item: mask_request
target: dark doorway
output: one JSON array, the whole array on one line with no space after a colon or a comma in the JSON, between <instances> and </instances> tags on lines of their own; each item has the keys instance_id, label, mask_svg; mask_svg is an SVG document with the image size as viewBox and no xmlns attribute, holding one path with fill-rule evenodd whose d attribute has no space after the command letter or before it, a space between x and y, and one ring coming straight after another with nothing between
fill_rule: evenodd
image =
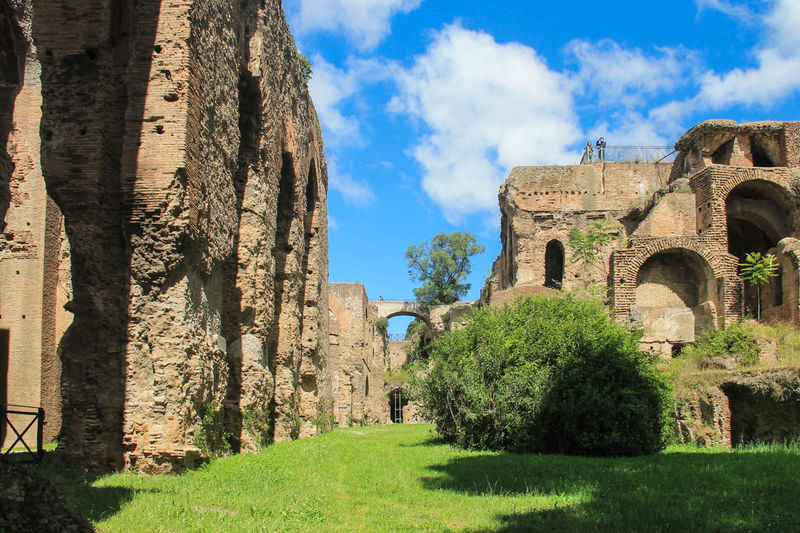
<instances>
[{"instance_id":1,"label":"dark doorway","mask_svg":"<svg viewBox=\"0 0 800 533\"><path fill-rule=\"evenodd\" d=\"M557 289L561 289L564 271L564 248L560 241L556 240L552 240L546 245L545 262L545 287Z\"/></svg>"},{"instance_id":2,"label":"dark doorway","mask_svg":"<svg viewBox=\"0 0 800 533\"><path fill-rule=\"evenodd\" d=\"M0 409L5 410L7 403L7 393L9 358L9 341L10 339L9 330L4 329L0 329ZM0 417L0 445L1 447L5 439L6 429L5 415Z\"/></svg>"},{"instance_id":3,"label":"dark doorway","mask_svg":"<svg viewBox=\"0 0 800 533\"><path fill-rule=\"evenodd\" d=\"M390 403L390 418L393 424L403 424L403 408L407 405L408 401L402 389L396 389L389 394Z\"/></svg>"}]
</instances>

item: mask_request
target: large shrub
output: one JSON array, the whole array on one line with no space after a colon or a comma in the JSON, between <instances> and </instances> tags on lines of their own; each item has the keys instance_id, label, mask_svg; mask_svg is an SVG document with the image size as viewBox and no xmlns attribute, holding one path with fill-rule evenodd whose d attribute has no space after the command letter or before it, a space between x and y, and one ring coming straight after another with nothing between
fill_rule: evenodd
<instances>
[{"instance_id":1,"label":"large shrub","mask_svg":"<svg viewBox=\"0 0 800 533\"><path fill-rule=\"evenodd\" d=\"M655 452L662 448L669 393L665 381L655 369L652 360L637 350L638 337L612 321L601 304L567 296L526 298L502 309L484 308L477 311L465 328L443 334L431 346L431 367L427 376L418 386L426 414L445 438L464 447L522 452L545 452L602 456L631 455Z\"/></svg>"}]
</instances>

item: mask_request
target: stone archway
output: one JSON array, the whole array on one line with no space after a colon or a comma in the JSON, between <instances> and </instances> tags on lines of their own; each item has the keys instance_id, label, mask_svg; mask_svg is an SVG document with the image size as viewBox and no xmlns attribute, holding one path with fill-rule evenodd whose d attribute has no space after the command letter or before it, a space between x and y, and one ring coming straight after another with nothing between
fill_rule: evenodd
<instances>
[{"instance_id":1,"label":"stone archway","mask_svg":"<svg viewBox=\"0 0 800 533\"><path fill-rule=\"evenodd\" d=\"M775 253L779 241L784 238L797 235L797 211L795 200L785 188L774 182L759 179L745 181L732 188L725 198L725 206L728 252L742 262L748 253L757 252L764 254ZM777 276L769 285L766 291L762 291L762 300L769 293L769 302L762 301L762 307L766 304L781 305L783 298L781 277ZM748 284L744 285L744 301L746 310L754 314L757 307L758 292Z\"/></svg>"},{"instance_id":2,"label":"stone archway","mask_svg":"<svg viewBox=\"0 0 800 533\"><path fill-rule=\"evenodd\" d=\"M646 332L642 339L643 343L668 343L674 346L694 341L699 333L715 327L720 304L713 270L706 260L694 251L680 248L674 248L652 254L639 268L636 279L635 302L635 310Z\"/></svg>"}]
</instances>

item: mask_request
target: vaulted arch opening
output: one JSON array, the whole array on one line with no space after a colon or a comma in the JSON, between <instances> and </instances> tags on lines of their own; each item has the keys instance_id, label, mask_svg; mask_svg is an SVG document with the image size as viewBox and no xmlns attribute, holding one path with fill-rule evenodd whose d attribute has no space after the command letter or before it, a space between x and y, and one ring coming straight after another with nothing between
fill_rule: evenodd
<instances>
[{"instance_id":1,"label":"vaulted arch opening","mask_svg":"<svg viewBox=\"0 0 800 533\"><path fill-rule=\"evenodd\" d=\"M635 307L640 314L645 331L643 342L667 342L674 345L693 341L700 332L715 327L718 308L716 282L712 269L705 259L695 252L679 247L654 254L640 267L637 278Z\"/></svg>"},{"instance_id":2,"label":"vaulted arch opening","mask_svg":"<svg viewBox=\"0 0 800 533\"><path fill-rule=\"evenodd\" d=\"M389 409L391 422L395 424L400 424L404 423L404 409L408 403L408 399L403 389L402 388L398 388L391 391L389 395Z\"/></svg>"},{"instance_id":3,"label":"vaulted arch opening","mask_svg":"<svg viewBox=\"0 0 800 533\"><path fill-rule=\"evenodd\" d=\"M545 286L550 288L561 289L564 273L565 257L563 244L559 241L554 239L547 243L545 254Z\"/></svg>"},{"instance_id":4,"label":"vaulted arch opening","mask_svg":"<svg viewBox=\"0 0 800 533\"><path fill-rule=\"evenodd\" d=\"M796 235L795 221L796 205L788 192L778 184L763 180L750 180L742 183L731 190L726 199L726 215L728 246L728 252L737 257L740 263L744 261L747 254L753 252L764 254L773 252L779 241L785 237ZM783 300L780 275L771 282L762 296L770 294L769 301L761 301L762 307L781 305ZM758 291L746 282L744 296L745 308L746 312L755 316L758 308Z\"/></svg>"}]
</instances>

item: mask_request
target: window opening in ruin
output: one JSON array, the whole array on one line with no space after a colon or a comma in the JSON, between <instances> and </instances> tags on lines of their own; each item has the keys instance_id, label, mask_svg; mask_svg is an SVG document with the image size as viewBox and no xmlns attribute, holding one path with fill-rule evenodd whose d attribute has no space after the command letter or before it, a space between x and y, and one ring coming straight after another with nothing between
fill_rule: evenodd
<instances>
[{"instance_id":1,"label":"window opening in ruin","mask_svg":"<svg viewBox=\"0 0 800 533\"><path fill-rule=\"evenodd\" d=\"M9 354L10 340L10 332L6 329L0 329L0 406L5 406L8 402L7 392L8 382ZM5 438L6 426L4 418L0 424L0 445L4 442Z\"/></svg>"},{"instance_id":2,"label":"window opening in ruin","mask_svg":"<svg viewBox=\"0 0 800 533\"><path fill-rule=\"evenodd\" d=\"M769 148L773 148L773 150L777 148L777 141L770 142L770 140L752 136L750 139L752 162L754 167L774 167L778 166L777 158L770 154ZM768 146L768 144L776 146Z\"/></svg>"},{"instance_id":3,"label":"window opening in ruin","mask_svg":"<svg viewBox=\"0 0 800 533\"><path fill-rule=\"evenodd\" d=\"M773 293L773 307L780 307L783 303L783 293L782 274L779 269L777 276L772 279L770 283L772 287Z\"/></svg>"},{"instance_id":4,"label":"window opening in ruin","mask_svg":"<svg viewBox=\"0 0 800 533\"><path fill-rule=\"evenodd\" d=\"M742 263L747 254L753 252L770 253L781 239L794 234L794 216L796 208L789 193L777 184L763 180L751 180L740 184L729 193L726 199L726 211L728 251ZM758 305L758 291L749 284L744 283L744 301L746 313L756 316ZM762 307L782 305L783 298L781 285L774 281L769 286L775 289L771 298L766 291L762 291Z\"/></svg>"},{"instance_id":5,"label":"window opening in ruin","mask_svg":"<svg viewBox=\"0 0 800 533\"><path fill-rule=\"evenodd\" d=\"M545 260L545 286L556 289L561 289L563 280L565 259L563 246L561 242L557 240L552 240L546 245Z\"/></svg>"},{"instance_id":6,"label":"window opening in ruin","mask_svg":"<svg viewBox=\"0 0 800 533\"><path fill-rule=\"evenodd\" d=\"M305 231L308 239L313 230L314 219L316 210L316 206L318 199L318 189L315 163L313 159L312 159L310 164L305 196L306 198L306 213L304 223Z\"/></svg>"},{"instance_id":7,"label":"window opening in ruin","mask_svg":"<svg viewBox=\"0 0 800 533\"><path fill-rule=\"evenodd\" d=\"M396 389L390 393L390 418L393 424L403 424L403 408L407 405L408 401L402 389Z\"/></svg>"},{"instance_id":8,"label":"window opening in ruin","mask_svg":"<svg viewBox=\"0 0 800 533\"><path fill-rule=\"evenodd\" d=\"M730 165L733 152L734 139L731 139L720 146L712 155L711 159L713 164L719 164Z\"/></svg>"}]
</instances>

